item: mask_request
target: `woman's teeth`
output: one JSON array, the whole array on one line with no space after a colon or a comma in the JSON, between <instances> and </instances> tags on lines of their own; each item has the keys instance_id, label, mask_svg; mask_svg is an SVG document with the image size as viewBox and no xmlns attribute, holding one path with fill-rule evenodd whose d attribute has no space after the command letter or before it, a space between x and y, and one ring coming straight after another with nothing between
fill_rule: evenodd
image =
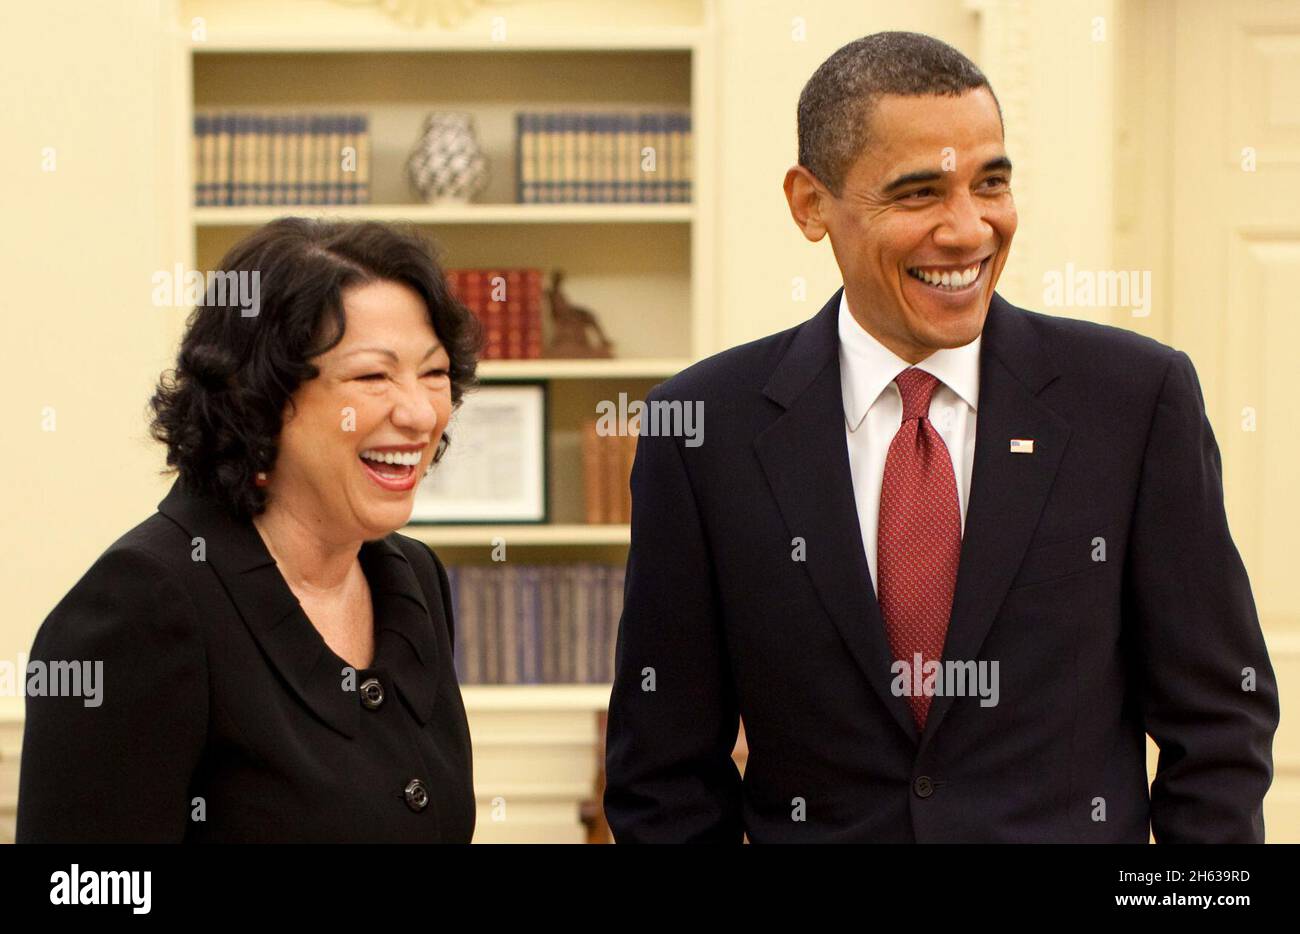
<instances>
[{"instance_id":1,"label":"woman's teeth","mask_svg":"<svg viewBox=\"0 0 1300 934\"><path fill-rule=\"evenodd\" d=\"M372 450L362 451L360 457L374 474L389 480L400 481L410 477L421 460L421 452L387 452Z\"/></svg>"},{"instance_id":2,"label":"woman's teeth","mask_svg":"<svg viewBox=\"0 0 1300 934\"><path fill-rule=\"evenodd\" d=\"M365 459L384 464L406 466L417 466L421 459L421 452L383 452L368 450L363 452L359 455Z\"/></svg>"},{"instance_id":3,"label":"woman's teeth","mask_svg":"<svg viewBox=\"0 0 1300 934\"><path fill-rule=\"evenodd\" d=\"M946 271L940 272L931 272L916 268L907 269L908 274L934 287L958 290L967 287L978 278L982 266L982 262L973 265L964 270L953 272Z\"/></svg>"}]
</instances>

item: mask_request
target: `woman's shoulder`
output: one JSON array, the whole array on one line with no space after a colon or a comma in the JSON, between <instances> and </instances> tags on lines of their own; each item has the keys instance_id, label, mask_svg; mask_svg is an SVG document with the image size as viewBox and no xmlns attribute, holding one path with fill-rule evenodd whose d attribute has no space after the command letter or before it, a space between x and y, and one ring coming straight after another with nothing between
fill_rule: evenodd
<instances>
[{"instance_id":1,"label":"woman's shoulder","mask_svg":"<svg viewBox=\"0 0 1300 934\"><path fill-rule=\"evenodd\" d=\"M434 567L441 568L442 564L430 545L416 538L397 532L392 532L385 539L399 549L410 561Z\"/></svg>"},{"instance_id":2,"label":"woman's shoulder","mask_svg":"<svg viewBox=\"0 0 1300 934\"><path fill-rule=\"evenodd\" d=\"M209 726L210 684L207 646L190 590L172 553L184 543L184 533L156 514L125 533L97 558L42 622L29 653L25 724L19 784L17 839L44 842L163 840L179 842L185 837L191 799L188 789L204 747Z\"/></svg>"},{"instance_id":3,"label":"woman's shoulder","mask_svg":"<svg viewBox=\"0 0 1300 934\"><path fill-rule=\"evenodd\" d=\"M193 564L189 541L184 532L157 512L110 543L49 613L39 632L37 642L57 637L77 640L93 633L100 639L132 631L193 628L196 616L185 580L186 563Z\"/></svg>"},{"instance_id":4,"label":"woman's shoulder","mask_svg":"<svg viewBox=\"0 0 1300 934\"><path fill-rule=\"evenodd\" d=\"M201 542L194 542L185 531L161 513L155 513L122 535L105 549L86 572L86 577L100 577L107 575L118 577L123 584L151 585L155 587L170 582L180 585L187 570L203 559Z\"/></svg>"},{"instance_id":5,"label":"woman's shoulder","mask_svg":"<svg viewBox=\"0 0 1300 934\"><path fill-rule=\"evenodd\" d=\"M449 596L449 579L446 567L431 546L420 540L394 531L385 539L402 552L415 569L422 583L430 576L434 579L426 585L426 590L431 590L440 602L445 602Z\"/></svg>"},{"instance_id":6,"label":"woman's shoulder","mask_svg":"<svg viewBox=\"0 0 1300 934\"><path fill-rule=\"evenodd\" d=\"M449 640L454 646L454 621L452 617L452 599L451 586L446 568L431 547L424 542L398 532L392 532L385 540L404 555L414 570L429 607L435 618L441 616L447 630Z\"/></svg>"}]
</instances>

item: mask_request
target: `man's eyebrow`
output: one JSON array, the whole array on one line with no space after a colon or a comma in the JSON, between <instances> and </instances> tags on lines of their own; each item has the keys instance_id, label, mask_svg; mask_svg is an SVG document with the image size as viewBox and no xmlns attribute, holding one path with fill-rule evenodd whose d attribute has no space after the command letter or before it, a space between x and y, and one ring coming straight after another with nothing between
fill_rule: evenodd
<instances>
[{"instance_id":1,"label":"man's eyebrow","mask_svg":"<svg viewBox=\"0 0 1300 934\"><path fill-rule=\"evenodd\" d=\"M348 357L365 352L377 353L389 358L394 362L398 362L398 355L391 349L373 346L355 348L344 355ZM440 342L435 342L421 359L421 362L436 353L442 346Z\"/></svg>"},{"instance_id":2,"label":"man's eyebrow","mask_svg":"<svg viewBox=\"0 0 1300 934\"><path fill-rule=\"evenodd\" d=\"M1005 155L988 160L981 168L980 173L999 170L1008 172L1012 171L1012 161Z\"/></svg>"},{"instance_id":3,"label":"man's eyebrow","mask_svg":"<svg viewBox=\"0 0 1300 934\"><path fill-rule=\"evenodd\" d=\"M882 192L886 196L902 188L916 183L937 181L943 177L942 173L932 170L923 170L909 173L898 177L883 187Z\"/></svg>"},{"instance_id":4,"label":"man's eyebrow","mask_svg":"<svg viewBox=\"0 0 1300 934\"><path fill-rule=\"evenodd\" d=\"M945 173L933 170L921 170L903 175L896 178L883 187L882 193L886 195L891 194L899 189L916 183L937 181L943 178ZM1012 164L1010 159L1004 155L989 160L980 169L980 174L991 171L1000 170L1008 172L1012 170Z\"/></svg>"}]
</instances>

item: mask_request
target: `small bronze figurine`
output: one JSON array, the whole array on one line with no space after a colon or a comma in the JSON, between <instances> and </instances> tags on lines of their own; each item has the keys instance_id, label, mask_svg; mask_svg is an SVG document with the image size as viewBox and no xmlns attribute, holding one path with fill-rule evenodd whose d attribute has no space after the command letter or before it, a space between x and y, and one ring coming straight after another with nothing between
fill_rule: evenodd
<instances>
[{"instance_id":1,"label":"small bronze figurine","mask_svg":"<svg viewBox=\"0 0 1300 934\"><path fill-rule=\"evenodd\" d=\"M594 314L587 308L571 304L561 290L564 274L562 270L555 270L552 275L552 283L546 294L550 302L553 327L552 339L546 349L545 356L549 358L612 358L614 345L606 336ZM594 334L595 341L590 340Z\"/></svg>"}]
</instances>

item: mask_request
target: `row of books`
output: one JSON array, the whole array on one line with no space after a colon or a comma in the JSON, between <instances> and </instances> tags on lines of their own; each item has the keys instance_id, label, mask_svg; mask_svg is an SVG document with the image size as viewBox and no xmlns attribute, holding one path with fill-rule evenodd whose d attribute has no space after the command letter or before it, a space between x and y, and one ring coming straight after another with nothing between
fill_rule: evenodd
<instances>
[{"instance_id":1,"label":"row of books","mask_svg":"<svg viewBox=\"0 0 1300 934\"><path fill-rule=\"evenodd\" d=\"M590 563L563 565L525 565L504 563L489 565L448 565L455 621L455 664L461 684L612 683L615 642L623 598L624 567Z\"/></svg>"},{"instance_id":2,"label":"row of books","mask_svg":"<svg viewBox=\"0 0 1300 934\"><path fill-rule=\"evenodd\" d=\"M370 202L370 137L368 117L362 114L330 114L205 112L194 115L193 167L196 206L362 204Z\"/></svg>"},{"instance_id":3,"label":"row of books","mask_svg":"<svg viewBox=\"0 0 1300 934\"><path fill-rule=\"evenodd\" d=\"M542 355L542 270L537 268L504 268L500 269L448 269L445 275L450 290L480 321L484 330L484 347L479 359L539 359Z\"/></svg>"},{"instance_id":4,"label":"row of books","mask_svg":"<svg viewBox=\"0 0 1300 934\"><path fill-rule=\"evenodd\" d=\"M370 202L370 122L365 114L202 112L195 114L192 153L196 206L365 204ZM519 203L687 203L691 201L691 117L689 112L649 113L523 112L516 114L516 152Z\"/></svg>"},{"instance_id":5,"label":"row of books","mask_svg":"<svg viewBox=\"0 0 1300 934\"><path fill-rule=\"evenodd\" d=\"M631 521L630 473L635 455L637 439L636 434L602 435L598 433L596 419L587 419L582 426L582 450L585 520L589 524L625 524Z\"/></svg>"},{"instance_id":6,"label":"row of books","mask_svg":"<svg viewBox=\"0 0 1300 934\"><path fill-rule=\"evenodd\" d=\"M689 112L651 113L521 112L516 114L518 202L525 203L588 203L611 202L652 203L685 203L691 201L691 117Z\"/></svg>"}]
</instances>

